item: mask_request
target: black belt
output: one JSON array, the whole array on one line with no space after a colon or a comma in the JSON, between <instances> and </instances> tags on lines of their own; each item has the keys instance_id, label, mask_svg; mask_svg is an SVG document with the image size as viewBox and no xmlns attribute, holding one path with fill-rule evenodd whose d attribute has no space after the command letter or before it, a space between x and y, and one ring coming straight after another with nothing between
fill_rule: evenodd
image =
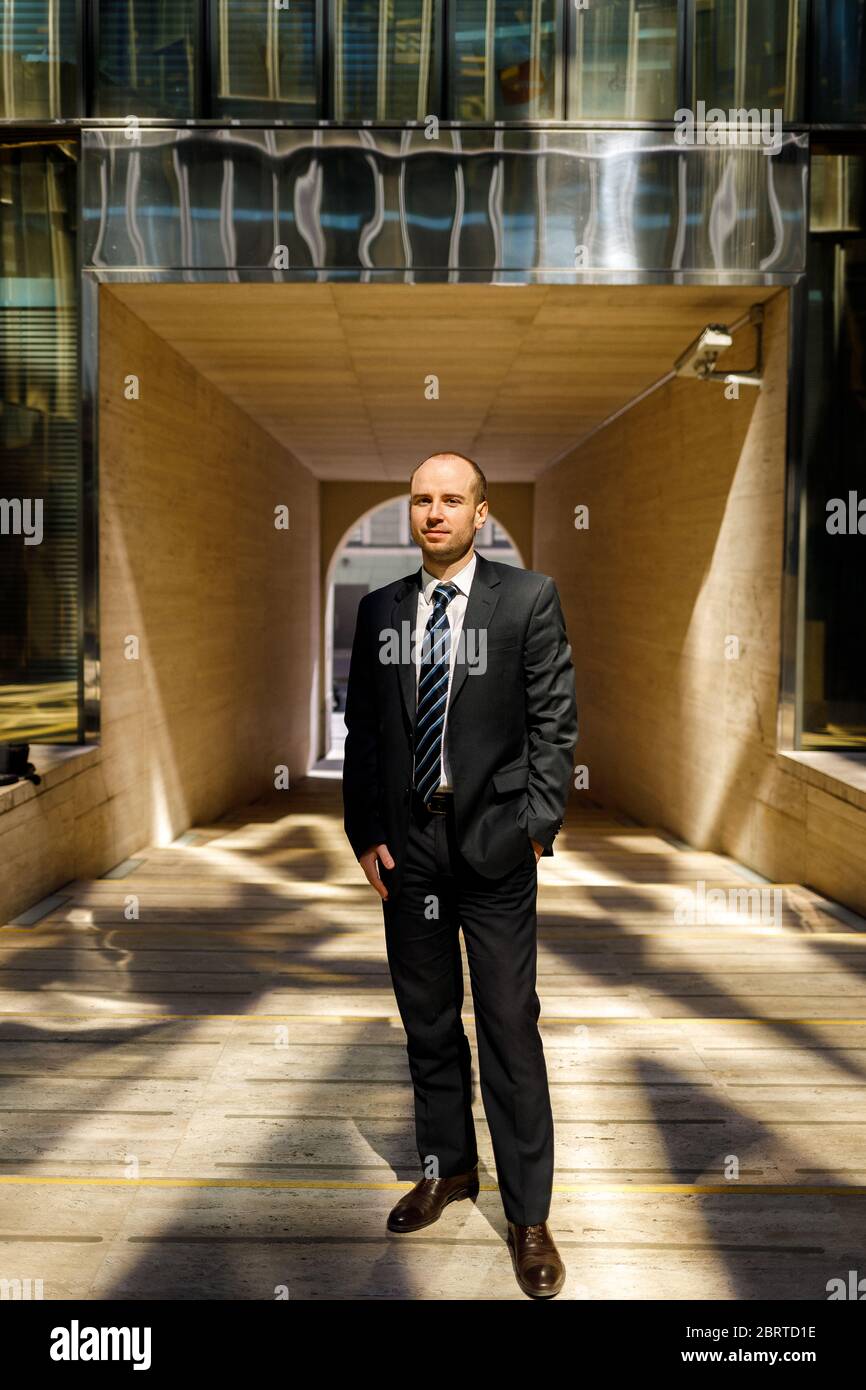
<instances>
[{"instance_id":1,"label":"black belt","mask_svg":"<svg viewBox=\"0 0 866 1390\"><path fill-rule=\"evenodd\" d=\"M413 791L413 800L416 807L421 808L431 813L445 815L453 808L453 792L436 792L431 795L428 801L423 802L417 791Z\"/></svg>"}]
</instances>

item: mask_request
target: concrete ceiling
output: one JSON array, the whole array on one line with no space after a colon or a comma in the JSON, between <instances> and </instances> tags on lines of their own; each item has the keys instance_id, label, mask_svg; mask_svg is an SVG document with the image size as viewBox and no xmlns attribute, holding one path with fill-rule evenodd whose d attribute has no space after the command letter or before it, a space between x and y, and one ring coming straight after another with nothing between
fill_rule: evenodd
<instances>
[{"instance_id":1,"label":"concrete ceiling","mask_svg":"<svg viewBox=\"0 0 866 1390\"><path fill-rule=\"evenodd\" d=\"M403 480L425 454L452 447L476 459L492 481L530 481L608 417L670 371L674 361L708 322L734 323L754 304L780 292L771 287L304 284L125 284L109 290L316 475L328 479ZM753 366L755 335L747 330L720 366ZM425 399L425 380L438 376L438 399ZM695 392L721 389L695 381Z\"/></svg>"}]
</instances>

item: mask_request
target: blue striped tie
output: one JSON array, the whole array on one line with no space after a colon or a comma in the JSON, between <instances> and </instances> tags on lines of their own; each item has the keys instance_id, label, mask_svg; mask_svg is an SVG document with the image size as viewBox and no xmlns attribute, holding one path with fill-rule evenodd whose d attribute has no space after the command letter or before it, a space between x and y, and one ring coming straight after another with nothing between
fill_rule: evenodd
<instances>
[{"instance_id":1,"label":"blue striped tie","mask_svg":"<svg viewBox=\"0 0 866 1390\"><path fill-rule=\"evenodd\" d=\"M425 803L440 785L442 742L447 702L450 665L451 631L446 612L448 604L458 591L457 586L445 582L436 586L433 595L434 610L428 621L422 645L415 729L415 759L414 786Z\"/></svg>"}]
</instances>

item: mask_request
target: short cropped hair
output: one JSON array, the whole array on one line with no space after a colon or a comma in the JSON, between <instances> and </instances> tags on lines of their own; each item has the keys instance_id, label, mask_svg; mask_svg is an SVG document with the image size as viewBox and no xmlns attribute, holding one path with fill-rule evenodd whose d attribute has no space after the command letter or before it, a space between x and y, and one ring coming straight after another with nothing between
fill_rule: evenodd
<instances>
[{"instance_id":1,"label":"short cropped hair","mask_svg":"<svg viewBox=\"0 0 866 1390\"><path fill-rule=\"evenodd\" d=\"M449 457L455 457L469 464L475 476L475 502L476 506L487 499L487 480L479 465L473 460L462 454L455 451L441 451L422 459L413 471L410 477L409 488L411 494L412 484L415 474L422 465L432 459L439 459Z\"/></svg>"}]
</instances>

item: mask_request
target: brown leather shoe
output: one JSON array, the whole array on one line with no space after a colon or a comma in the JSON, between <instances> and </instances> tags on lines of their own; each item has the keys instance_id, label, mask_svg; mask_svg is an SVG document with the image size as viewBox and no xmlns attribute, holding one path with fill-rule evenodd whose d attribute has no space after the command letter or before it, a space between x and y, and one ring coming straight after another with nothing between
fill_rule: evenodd
<instances>
[{"instance_id":1,"label":"brown leather shoe","mask_svg":"<svg viewBox=\"0 0 866 1390\"><path fill-rule=\"evenodd\" d=\"M475 1199L479 1191L477 1165L466 1173L442 1179L423 1178L401 1198L389 1214L386 1227L392 1231L402 1233L415 1231L434 1223L439 1217L443 1208L451 1202L467 1197Z\"/></svg>"},{"instance_id":2,"label":"brown leather shoe","mask_svg":"<svg viewBox=\"0 0 866 1390\"><path fill-rule=\"evenodd\" d=\"M517 1280L523 1291L534 1297L550 1297L559 1293L563 1286L565 1278L565 1268L546 1222L530 1225L521 1225L508 1221L508 1243Z\"/></svg>"}]
</instances>

